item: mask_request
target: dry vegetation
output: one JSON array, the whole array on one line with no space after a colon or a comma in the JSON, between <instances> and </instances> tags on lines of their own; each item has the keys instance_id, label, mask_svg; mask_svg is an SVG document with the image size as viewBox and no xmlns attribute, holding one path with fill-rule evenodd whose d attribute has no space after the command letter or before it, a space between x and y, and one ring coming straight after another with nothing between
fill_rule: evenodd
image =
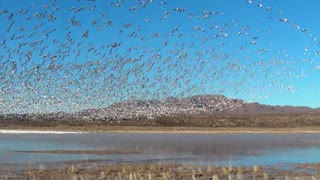
<instances>
[{"instance_id":1,"label":"dry vegetation","mask_svg":"<svg viewBox=\"0 0 320 180\"><path fill-rule=\"evenodd\" d=\"M100 155L117 154L139 154L143 152L139 151L134 151L116 150L37 150L29 151L23 150L25 151L10 151L12 152L23 153L27 153L44 154L91 154Z\"/></svg>"},{"instance_id":2,"label":"dry vegetation","mask_svg":"<svg viewBox=\"0 0 320 180\"><path fill-rule=\"evenodd\" d=\"M224 166L220 167L214 166L194 166L170 164L152 164L130 165L99 165L92 167L92 163L89 169L78 164L70 164L63 168L56 168L48 169L43 165L39 165L36 169L30 165L29 168L20 172L16 172L10 169L1 172L4 179L39 179L50 180L54 179L61 180L59 179L82 180L101 179L124 180L177 180L191 179L194 180L216 180L247 179L265 180L268 179L298 179L311 180L320 178L319 174L301 171L289 171L287 170L269 167L260 167L256 166L252 167L240 167Z\"/></svg>"},{"instance_id":3,"label":"dry vegetation","mask_svg":"<svg viewBox=\"0 0 320 180\"><path fill-rule=\"evenodd\" d=\"M270 128L288 128L299 127L316 126L320 127L320 114L261 114L259 115L199 115L185 116L163 117L159 118L155 120L155 124L161 126L175 126L208 127L213 127L217 128L219 127L223 128L240 127Z\"/></svg>"},{"instance_id":4,"label":"dry vegetation","mask_svg":"<svg viewBox=\"0 0 320 180\"><path fill-rule=\"evenodd\" d=\"M42 119L24 120L9 119L5 120L0 120L0 129L47 130L61 130L84 131L125 132L151 132L178 133L189 132L208 133L221 132L226 133L229 131L230 133L237 132L253 132L257 133L270 132L291 132L295 133L300 132L320 132L320 113L313 114L309 113L310 114L271 114L249 115L180 115L165 117L161 117L154 119L132 119L116 121L106 121L86 122L78 121L75 119L71 121L61 121L55 120L47 121Z\"/></svg>"}]
</instances>

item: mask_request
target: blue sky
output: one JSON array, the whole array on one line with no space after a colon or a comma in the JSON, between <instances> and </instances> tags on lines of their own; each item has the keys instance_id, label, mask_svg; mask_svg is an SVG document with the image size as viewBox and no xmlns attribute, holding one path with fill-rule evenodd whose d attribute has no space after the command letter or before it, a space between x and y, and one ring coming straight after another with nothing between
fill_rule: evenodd
<instances>
[{"instance_id":1,"label":"blue sky","mask_svg":"<svg viewBox=\"0 0 320 180\"><path fill-rule=\"evenodd\" d=\"M319 80L320 74L319 51L319 39L320 35L318 22L320 2L313 0L304 1L274 0L207 0L169 1L147 0L143 1L61 0L42 0L10 1L0 0L0 19L3 24L0 28L0 43L5 42L0 50L2 58L0 102L2 108L9 112L8 104L16 108L15 112L23 112L32 110L47 111L80 109L104 107L114 102L130 99L161 99L169 96L184 97L199 94L223 94L227 96L272 105L287 105L319 107ZM15 63L18 70L11 70ZM31 52L32 56L26 59Z\"/></svg>"}]
</instances>

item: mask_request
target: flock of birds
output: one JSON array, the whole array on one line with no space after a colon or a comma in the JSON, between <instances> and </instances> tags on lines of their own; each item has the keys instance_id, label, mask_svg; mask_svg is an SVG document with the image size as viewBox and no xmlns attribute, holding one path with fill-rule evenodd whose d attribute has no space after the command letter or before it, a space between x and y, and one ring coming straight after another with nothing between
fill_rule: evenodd
<instances>
[{"instance_id":1,"label":"flock of birds","mask_svg":"<svg viewBox=\"0 0 320 180\"><path fill-rule=\"evenodd\" d=\"M76 112L87 109L105 108L117 102L140 100L162 100L167 101L167 97L184 98L200 94L219 94L234 95L255 98L269 95L268 87L272 86L295 92L295 88L282 82L285 79L307 76L308 73L299 69L299 63L311 63L291 60L285 49L273 50L271 44L265 47L261 46L259 41L266 41L262 35L265 30L245 24L241 19L231 18L225 12L204 10L198 11L183 7L177 7L171 8L169 1L165 2L156 0L137 0L133 1L117 0L108 1L90 0L75 0L71 2L60 0L45 0L41 4L30 1L22 2L27 4L18 9L19 5L13 7L0 5L0 48L0 114L21 113ZM280 14L279 17L269 17L270 21L280 23L287 24L289 28L300 31L314 43L305 47L305 54L317 56L319 52L312 52L309 46L320 45L319 41L311 32ZM270 13L275 9L265 4L252 0L242 1L252 8L258 8L264 13ZM161 115L173 110L163 109ZM121 106L123 115L127 113L124 106ZM233 107L236 102L228 101L229 105ZM213 103L219 109L220 103ZM189 106L188 113L192 111ZM296 70L300 73L292 73Z\"/></svg>"}]
</instances>

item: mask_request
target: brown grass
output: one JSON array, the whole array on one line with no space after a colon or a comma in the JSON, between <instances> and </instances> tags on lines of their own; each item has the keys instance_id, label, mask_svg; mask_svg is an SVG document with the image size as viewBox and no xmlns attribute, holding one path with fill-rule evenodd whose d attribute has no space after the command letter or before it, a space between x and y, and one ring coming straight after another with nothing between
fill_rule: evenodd
<instances>
[{"instance_id":1,"label":"brown grass","mask_svg":"<svg viewBox=\"0 0 320 180\"><path fill-rule=\"evenodd\" d=\"M32 168L27 169L16 175L17 179L45 179L43 180L52 179L84 179L88 180L93 179L109 179L136 180L140 179L151 180L169 180L173 179L178 180L186 179L199 180L218 179L222 180L227 179L287 179L312 179L312 178L316 179L320 177L319 175L306 172L301 170L297 171L290 171L282 169L269 167L235 167L227 166L229 167L219 166L195 166L172 164L152 164L122 165L101 165L88 168L81 167L80 164L72 164L67 167L58 169Z\"/></svg>"},{"instance_id":2,"label":"brown grass","mask_svg":"<svg viewBox=\"0 0 320 180\"><path fill-rule=\"evenodd\" d=\"M261 114L259 115L192 115L188 116L184 115L178 115L167 117L160 117L152 120L144 119L135 120L137 119L117 121L84 122L76 120L72 121L44 121L40 119L29 121L9 120L11 121L0 120L0 129L11 129L34 130L60 130L64 131L68 130L73 131L115 132L133 132L150 133L154 132L159 133L229 133L274 133L297 133L301 132L320 133L320 114Z\"/></svg>"},{"instance_id":3,"label":"brown grass","mask_svg":"<svg viewBox=\"0 0 320 180\"><path fill-rule=\"evenodd\" d=\"M143 152L139 151L135 151L113 150L47 150L41 151L38 150L34 151L13 151L11 152L28 153L34 153L51 154L94 154L98 155L115 154L139 154Z\"/></svg>"}]
</instances>

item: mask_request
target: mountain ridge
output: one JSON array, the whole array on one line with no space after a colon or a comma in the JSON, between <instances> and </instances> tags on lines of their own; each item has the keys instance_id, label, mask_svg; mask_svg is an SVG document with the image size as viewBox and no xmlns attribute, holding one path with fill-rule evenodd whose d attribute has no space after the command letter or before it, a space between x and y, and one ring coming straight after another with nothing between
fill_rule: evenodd
<instances>
[{"instance_id":1,"label":"mountain ridge","mask_svg":"<svg viewBox=\"0 0 320 180\"><path fill-rule=\"evenodd\" d=\"M131 100L114 103L107 107L96 109L88 109L74 113L69 113L61 112L41 114L22 114L0 115L0 119L17 119L20 121L31 121L35 120L52 121L64 120L67 121L80 121L87 122L123 120L144 119L155 119L161 117L199 115L199 117L202 115L250 115L294 114L315 113L320 113L320 108L313 108L305 106L292 106L288 105L282 106L275 106L257 103L258 102L245 102L245 100L228 98L222 95L198 95L184 98L169 97L163 100Z\"/></svg>"},{"instance_id":2,"label":"mountain ridge","mask_svg":"<svg viewBox=\"0 0 320 180\"><path fill-rule=\"evenodd\" d=\"M144 117L145 118L152 119L160 116L183 115L194 115L213 114L225 115L230 114L234 115L239 114L239 115L248 114L256 115L261 114L283 114L306 113L313 113L320 112L320 108L313 108L305 106L292 106L288 105L282 106L275 106L257 103L245 102L245 100L228 98L222 95L198 95L190 97L182 98L169 97L161 101L159 100L132 100L115 103L105 108L89 110L84 110L78 114L82 113L96 118L111 119L132 119Z\"/></svg>"}]
</instances>

